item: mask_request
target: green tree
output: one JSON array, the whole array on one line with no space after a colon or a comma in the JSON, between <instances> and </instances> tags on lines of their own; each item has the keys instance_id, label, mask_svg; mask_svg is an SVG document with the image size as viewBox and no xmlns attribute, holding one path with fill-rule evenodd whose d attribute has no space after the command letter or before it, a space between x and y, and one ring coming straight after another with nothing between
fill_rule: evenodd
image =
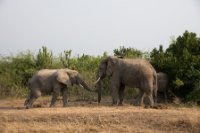
<instances>
[{"instance_id":1,"label":"green tree","mask_svg":"<svg viewBox=\"0 0 200 133\"><path fill-rule=\"evenodd\" d=\"M1 97L10 96L21 97L26 95L28 90L26 87L27 85L28 80L36 70L35 67L36 66L35 63L34 57L29 51L26 53L21 53L15 56L11 57L2 58L0 61L0 89L1 93L0 94Z\"/></svg>"},{"instance_id":2,"label":"green tree","mask_svg":"<svg viewBox=\"0 0 200 133\"><path fill-rule=\"evenodd\" d=\"M53 59L53 55L51 51L48 51L47 47L43 46L41 50L40 48L39 51L37 55L36 62L36 66L39 68L37 69L51 68L52 66Z\"/></svg>"},{"instance_id":3,"label":"green tree","mask_svg":"<svg viewBox=\"0 0 200 133\"><path fill-rule=\"evenodd\" d=\"M164 49L163 51L163 47L164 46L160 45L158 50L155 48L151 51L150 56L151 61L150 59L152 65L154 66L157 71L161 71L164 72L168 71L166 69L167 62L167 58Z\"/></svg>"},{"instance_id":4,"label":"green tree","mask_svg":"<svg viewBox=\"0 0 200 133\"><path fill-rule=\"evenodd\" d=\"M35 63L33 55L29 52L27 53L22 53L18 55L17 56L12 58L11 67L10 71L13 77L14 81L13 83L15 83L17 85L21 85L26 86L27 84L28 79L31 77L36 70L36 63Z\"/></svg>"},{"instance_id":5,"label":"green tree","mask_svg":"<svg viewBox=\"0 0 200 133\"><path fill-rule=\"evenodd\" d=\"M115 56L119 56L133 58L140 58L138 57L142 58L143 57L143 53L140 51L136 49L130 47L128 48L123 47L125 46L120 46L120 48L118 49L114 49L113 52Z\"/></svg>"},{"instance_id":6,"label":"green tree","mask_svg":"<svg viewBox=\"0 0 200 133\"><path fill-rule=\"evenodd\" d=\"M176 39L172 41L169 47L164 52L160 46L159 50L155 49L151 52L151 61L154 66L155 66L156 70L162 71L168 74L170 78L171 87L174 93L185 101L191 100L194 101L200 100L200 47L200 39L196 34L191 32L185 31L182 36L177 37Z\"/></svg>"},{"instance_id":7,"label":"green tree","mask_svg":"<svg viewBox=\"0 0 200 133\"><path fill-rule=\"evenodd\" d=\"M65 49L64 54L63 56L61 52L60 60L62 63L62 65L66 68L70 68L70 64L71 52L73 51L70 50L66 50Z\"/></svg>"}]
</instances>

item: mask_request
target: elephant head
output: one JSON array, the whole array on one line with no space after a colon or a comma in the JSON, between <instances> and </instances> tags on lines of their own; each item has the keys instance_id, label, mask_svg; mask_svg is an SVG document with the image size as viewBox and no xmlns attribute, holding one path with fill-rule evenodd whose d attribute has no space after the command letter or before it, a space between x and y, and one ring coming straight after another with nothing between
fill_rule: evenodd
<instances>
[{"instance_id":1,"label":"elephant head","mask_svg":"<svg viewBox=\"0 0 200 133\"><path fill-rule=\"evenodd\" d=\"M97 79L95 83L96 87L96 90L98 94L98 102L99 104L101 100L102 84L102 78L103 80L106 76L110 77L108 76L112 76L113 73L115 68L115 64L117 63L117 59L119 58L110 56L108 57L100 62L100 63L97 74Z\"/></svg>"},{"instance_id":2,"label":"elephant head","mask_svg":"<svg viewBox=\"0 0 200 133\"><path fill-rule=\"evenodd\" d=\"M110 56L106 58L107 59L102 60L99 66L98 71L97 78L98 80L94 83L97 83L106 76L112 76L114 69L115 64L117 61L117 57L112 57Z\"/></svg>"},{"instance_id":3,"label":"elephant head","mask_svg":"<svg viewBox=\"0 0 200 133\"><path fill-rule=\"evenodd\" d=\"M65 69L62 69L58 70L56 74L58 75L56 76L58 81L68 86L73 86L73 84L79 85L80 86L85 89L89 91L92 91L88 86L82 79L80 76L80 75L77 71L73 70Z\"/></svg>"}]
</instances>

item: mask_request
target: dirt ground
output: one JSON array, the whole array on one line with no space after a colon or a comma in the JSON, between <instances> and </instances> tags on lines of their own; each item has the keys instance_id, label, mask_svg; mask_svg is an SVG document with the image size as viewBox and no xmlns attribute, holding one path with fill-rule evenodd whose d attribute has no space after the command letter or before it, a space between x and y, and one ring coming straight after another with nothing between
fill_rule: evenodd
<instances>
[{"instance_id":1,"label":"dirt ground","mask_svg":"<svg viewBox=\"0 0 200 133\"><path fill-rule=\"evenodd\" d=\"M0 100L0 133L54 133L52 132L61 133L88 133L92 132L109 133L184 133L200 133L200 107L192 107L188 108L182 107L176 107L169 105L161 105L154 109L146 109L143 107L137 107L126 103L122 106L110 106L110 102L104 102L99 105L95 102L91 102L87 101L84 102L72 101L69 102L69 106L64 108L62 106L62 102L58 100L56 107L50 108L48 106L50 102L50 98L45 98L41 99L38 99L34 105L34 108L30 109L25 109L23 105L25 99L14 99Z\"/></svg>"}]
</instances>

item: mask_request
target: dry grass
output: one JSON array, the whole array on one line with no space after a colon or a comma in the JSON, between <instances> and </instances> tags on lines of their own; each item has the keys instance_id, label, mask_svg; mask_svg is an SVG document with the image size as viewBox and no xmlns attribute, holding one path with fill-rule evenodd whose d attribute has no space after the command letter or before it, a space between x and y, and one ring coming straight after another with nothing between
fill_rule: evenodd
<instances>
[{"instance_id":1,"label":"dry grass","mask_svg":"<svg viewBox=\"0 0 200 133\"><path fill-rule=\"evenodd\" d=\"M49 103L48 99L39 99L35 105L35 108L29 109L24 109L23 104L24 100L0 100L0 133L8 133L12 132L17 133L27 133L31 132L38 133L38 132L49 133L57 132L64 133L100 132L112 132L121 133L125 132L148 133L173 133L180 133L184 132L199 133L200 131L200 109L196 107L190 108L177 108L170 106L164 108L152 109L146 109L142 107L135 107L126 103L124 106L115 107L109 106L106 102L102 105L98 106L97 103L89 102L70 102L69 107L65 108L61 107L61 102L58 102L57 107L53 108L47 108Z\"/></svg>"}]
</instances>

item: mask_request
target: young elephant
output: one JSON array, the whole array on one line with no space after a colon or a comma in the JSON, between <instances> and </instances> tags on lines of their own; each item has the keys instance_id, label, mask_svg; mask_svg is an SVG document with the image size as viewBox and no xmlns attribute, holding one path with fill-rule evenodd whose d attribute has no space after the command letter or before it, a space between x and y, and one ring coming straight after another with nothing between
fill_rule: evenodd
<instances>
[{"instance_id":1,"label":"young elephant","mask_svg":"<svg viewBox=\"0 0 200 133\"><path fill-rule=\"evenodd\" d=\"M118 98L119 100L118 104L121 105L124 97L124 92L125 86L128 86L134 88L138 88L140 89L139 104L142 105L145 94L148 98L150 103L150 107L154 105L153 96L153 94L157 95L157 77L156 72L152 65L147 61L142 59L122 59L115 57L107 57L106 59L102 60L99 66L99 70L98 71L96 84L98 95L98 102L102 101L101 100L102 79L106 76L110 76L111 78L110 82L110 86L112 98L112 104L117 104Z\"/></svg>"},{"instance_id":2,"label":"young elephant","mask_svg":"<svg viewBox=\"0 0 200 133\"><path fill-rule=\"evenodd\" d=\"M56 99L60 92L62 92L63 100L63 105L64 107L67 106L67 87L73 86L73 84L75 84L79 85L89 91L91 91L91 90L87 85L80 77L79 73L77 71L68 69L42 69L33 75L33 76L29 81L29 87L30 91L29 95L24 104L26 107L27 108L33 107L32 106L33 102L40 96L42 92L46 92L48 93L52 92L52 98L51 102L50 107L55 105Z\"/></svg>"},{"instance_id":3,"label":"young elephant","mask_svg":"<svg viewBox=\"0 0 200 133\"><path fill-rule=\"evenodd\" d=\"M158 74L157 72L158 86L158 93L163 93L164 94L165 102L167 101L167 96L168 86L168 81L169 83L167 74L163 73L164 72L159 72Z\"/></svg>"}]
</instances>

